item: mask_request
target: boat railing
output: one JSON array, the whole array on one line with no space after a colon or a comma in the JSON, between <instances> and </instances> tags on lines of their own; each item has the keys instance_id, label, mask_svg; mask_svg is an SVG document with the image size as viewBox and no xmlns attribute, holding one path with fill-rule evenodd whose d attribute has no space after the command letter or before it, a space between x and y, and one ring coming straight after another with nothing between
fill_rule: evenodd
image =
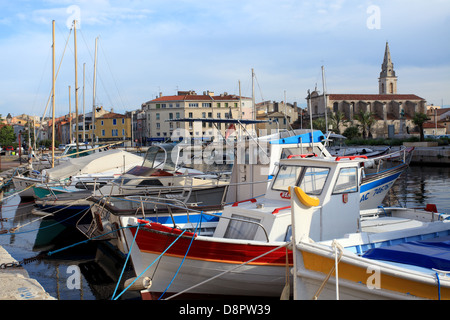
<instances>
[{"instance_id":1,"label":"boat railing","mask_svg":"<svg viewBox=\"0 0 450 320\"><path fill-rule=\"evenodd\" d=\"M159 205L163 205L169 208L180 209L186 210L187 220L188 223L191 223L189 215L191 213L199 213L205 215L216 217L220 219L225 219L247 223L253 224L261 228L265 236L267 242L269 242L268 232L262 224L258 222L234 217L223 216L223 215L211 212L193 209L188 207L186 203L177 199L170 199L158 197L146 196L128 196L124 198L129 201L132 201L140 203L141 210L145 219L145 204ZM168 209L169 213L171 217L174 228L177 228L173 214L172 210ZM136 215L139 213L136 211Z\"/></svg>"},{"instance_id":2,"label":"boat railing","mask_svg":"<svg viewBox=\"0 0 450 320\"><path fill-rule=\"evenodd\" d=\"M374 168L375 170L369 173L367 172L364 174L369 175L377 174L384 170L390 169L398 166L409 165L410 160L412 156L413 149L406 147L402 146L399 150L391 152L387 154L376 157L365 159L361 159L360 162L364 164L364 168L367 169ZM401 163L395 166L395 162Z\"/></svg>"}]
</instances>

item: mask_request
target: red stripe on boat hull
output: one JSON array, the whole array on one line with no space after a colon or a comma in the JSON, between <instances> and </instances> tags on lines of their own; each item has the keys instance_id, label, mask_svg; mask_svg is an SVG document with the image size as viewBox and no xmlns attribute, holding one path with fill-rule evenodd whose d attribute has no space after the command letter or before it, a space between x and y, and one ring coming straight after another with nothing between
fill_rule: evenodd
<instances>
[{"instance_id":1,"label":"red stripe on boat hull","mask_svg":"<svg viewBox=\"0 0 450 320\"><path fill-rule=\"evenodd\" d=\"M277 245L269 244L261 244L235 243L225 241L221 242L217 241L211 241L206 237L202 238L195 238L188 252L186 259L211 261L232 264L241 264L259 256L277 247ZM159 228L153 229L154 224L151 226L147 225L141 228L136 239L136 242L142 252L157 254L162 253L180 234L179 230L166 228L175 232L169 232L163 231ZM280 248L248 264L251 265L259 265L282 266L286 266L286 248ZM179 238L165 254L167 256L180 257L184 257L191 243L193 234L187 232ZM292 265L292 252L289 250L289 264ZM134 237L137 228L130 228Z\"/></svg>"}]
</instances>

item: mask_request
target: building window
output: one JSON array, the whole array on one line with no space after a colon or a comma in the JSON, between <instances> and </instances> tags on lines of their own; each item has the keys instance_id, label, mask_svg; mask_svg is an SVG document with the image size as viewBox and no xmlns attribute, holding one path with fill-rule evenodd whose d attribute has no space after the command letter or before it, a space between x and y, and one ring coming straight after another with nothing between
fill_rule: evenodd
<instances>
[{"instance_id":1,"label":"building window","mask_svg":"<svg viewBox=\"0 0 450 320\"><path fill-rule=\"evenodd\" d=\"M122 124L125 124L125 118L122 118Z\"/></svg>"},{"instance_id":2,"label":"building window","mask_svg":"<svg viewBox=\"0 0 450 320\"><path fill-rule=\"evenodd\" d=\"M173 108L173 104L169 104L169 108Z\"/></svg>"},{"instance_id":3,"label":"building window","mask_svg":"<svg viewBox=\"0 0 450 320\"><path fill-rule=\"evenodd\" d=\"M166 108L166 104L161 104L161 108Z\"/></svg>"},{"instance_id":4,"label":"building window","mask_svg":"<svg viewBox=\"0 0 450 320\"><path fill-rule=\"evenodd\" d=\"M160 104L156 104L156 109L159 109L160 108Z\"/></svg>"},{"instance_id":5,"label":"building window","mask_svg":"<svg viewBox=\"0 0 450 320\"><path fill-rule=\"evenodd\" d=\"M113 138L114 136L118 136L118 129L112 129L112 134Z\"/></svg>"},{"instance_id":6,"label":"building window","mask_svg":"<svg viewBox=\"0 0 450 320\"><path fill-rule=\"evenodd\" d=\"M202 103L202 107L205 108L211 108L212 104L210 103Z\"/></svg>"},{"instance_id":7,"label":"building window","mask_svg":"<svg viewBox=\"0 0 450 320\"><path fill-rule=\"evenodd\" d=\"M176 108L180 108L180 104L178 103L176 103Z\"/></svg>"},{"instance_id":8,"label":"building window","mask_svg":"<svg viewBox=\"0 0 450 320\"><path fill-rule=\"evenodd\" d=\"M173 113L169 113L169 119L173 119Z\"/></svg>"},{"instance_id":9,"label":"building window","mask_svg":"<svg viewBox=\"0 0 450 320\"><path fill-rule=\"evenodd\" d=\"M125 136L125 129L122 129L122 136Z\"/></svg>"},{"instance_id":10,"label":"building window","mask_svg":"<svg viewBox=\"0 0 450 320\"><path fill-rule=\"evenodd\" d=\"M193 113L191 112L189 112L189 116L187 117L192 118L193 118Z\"/></svg>"},{"instance_id":11,"label":"building window","mask_svg":"<svg viewBox=\"0 0 450 320\"><path fill-rule=\"evenodd\" d=\"M102 136L105 136L105 130L102 130L101 132Z\"/></svg>"},{"instance_id":12,"label":"building window","mask_svg":"<svg viewBox=\"0 0 450 320\"><path fill-rule=\"evenodd\" d=\"M198 107L198 103L189 103L189 107L192 108L197 108Z\"/></svg>"},{"instance_id":13,"label":"building window","mask_svg":"<svg viewBox=\"0 0 450 320\"><path fill-rule=\"evenodd\" d=\"M179 119L180 118L180 114L178 111L176 114L176 119Z\"/></svg>"},{"instance_id":14,"label":"building window","mask_svg":"<svg viewBox=\"0 0 450 320\"><path fill-rule=\"evenodd\" d=\"M102 119L101 121L101 125L103 126L104 125L104 121Z\"/></svg>"},{"instance_id":15,"label":"building window","mask_svg":"<svg viewBox=\"0 0 450 320\"><path fill-rule=\"evenodd\" d=\"M156 128L159 129L160 129L160 123L156 123Z\"/></svg>"},{"instance_id":16,"label":"building window","mask_svg":"<svg viewBox=\"0 0 450 320\"><path fill-rule=\"evenodd\" d=\"M220 108L221 107L221 103L217 103L217 107Z\"/></svg>"},{"instance_id":17,"label":"building window","mask_svg":"<svg viewBox=\"0 0 450 320\"><path fill-rule=\"evenodd\" d=\"M117 119L113 119L113 125L117 125Z\"/></svg>"},{"instance_id":18,"label":"building window","mask_svg":"<svg viewBox=\"0 0 450 320\"><path fill-rule=\"evenodd\" d=\"M158 113L156 113L156 120L160 120L160 114Z\"/></svg>"}]
</instances>

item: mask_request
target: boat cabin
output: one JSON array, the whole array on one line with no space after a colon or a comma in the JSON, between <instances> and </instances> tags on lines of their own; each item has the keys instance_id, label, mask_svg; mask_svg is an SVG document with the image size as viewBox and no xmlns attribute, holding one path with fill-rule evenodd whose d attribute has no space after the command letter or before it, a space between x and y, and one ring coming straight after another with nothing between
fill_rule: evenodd
<instances>
[{"instance_id":1,"label":"boat cabin","mask_svg":"<svg viewBox=\"0 0 450 320\"><path fill-rule=\"evenodd\" d=\"M359 189L361 178L361 168L358 160L337 160L333 158L317 158L311 159L299 157L281 160L278 166L278 170L271 182L264 197L237 202L230 206L225 207L213 237L255 240L262 241L290 241L291 233L291 196L300 196L304 202L302 212L311 216L309 225L303 225L304 233L314 240L324 240L324 236L332 237L343 232L353 232L357 230L359 215ZM330 222L325 228L322 223L325 218Z\"/></svg>"}]
</instances>

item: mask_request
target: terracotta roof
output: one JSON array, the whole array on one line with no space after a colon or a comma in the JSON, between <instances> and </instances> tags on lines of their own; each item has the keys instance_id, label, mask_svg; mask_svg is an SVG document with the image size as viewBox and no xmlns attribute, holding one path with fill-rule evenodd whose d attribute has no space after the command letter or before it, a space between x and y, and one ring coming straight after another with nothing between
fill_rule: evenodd
<instances>
[{"instance_id":1,"label":"terracotta roof","mask_svg":"<svg viewBox=\"0 0 450 320\"><path fill-rule=\"evenodd\" d=\"M102 116L96 118L98 119L105 119L122 118L128 118L125 115L116 113L107 113Z\"/></svg>"},{"instance_id":2,"label":"terracotta roof","mask_svg":"<svg viewBox=\"0 0 450 320\"><path fill-rule=\"evenodd\" d=\"M215 96L205 95L197 95L188 94L184 95L164 96L162 96L148 102L159 102L180 101L219 101L234 100L238 101L239 100L239 96L233 95L222 95L224 96L219 95ZM241 97L241 99L251 99L246 97L245 97Z\"/></svg>"},{"instance_id":3,"label":"terracotta roof","mask_svg":"<svg viewBox=\"0 0 450 320\"><path fill-rule=\"evenodd\" d=\"M425 100L417 95L411 94L328 94L329 100L363 100L361 101L370 100Z\"/></svg>"}]
</instances>

